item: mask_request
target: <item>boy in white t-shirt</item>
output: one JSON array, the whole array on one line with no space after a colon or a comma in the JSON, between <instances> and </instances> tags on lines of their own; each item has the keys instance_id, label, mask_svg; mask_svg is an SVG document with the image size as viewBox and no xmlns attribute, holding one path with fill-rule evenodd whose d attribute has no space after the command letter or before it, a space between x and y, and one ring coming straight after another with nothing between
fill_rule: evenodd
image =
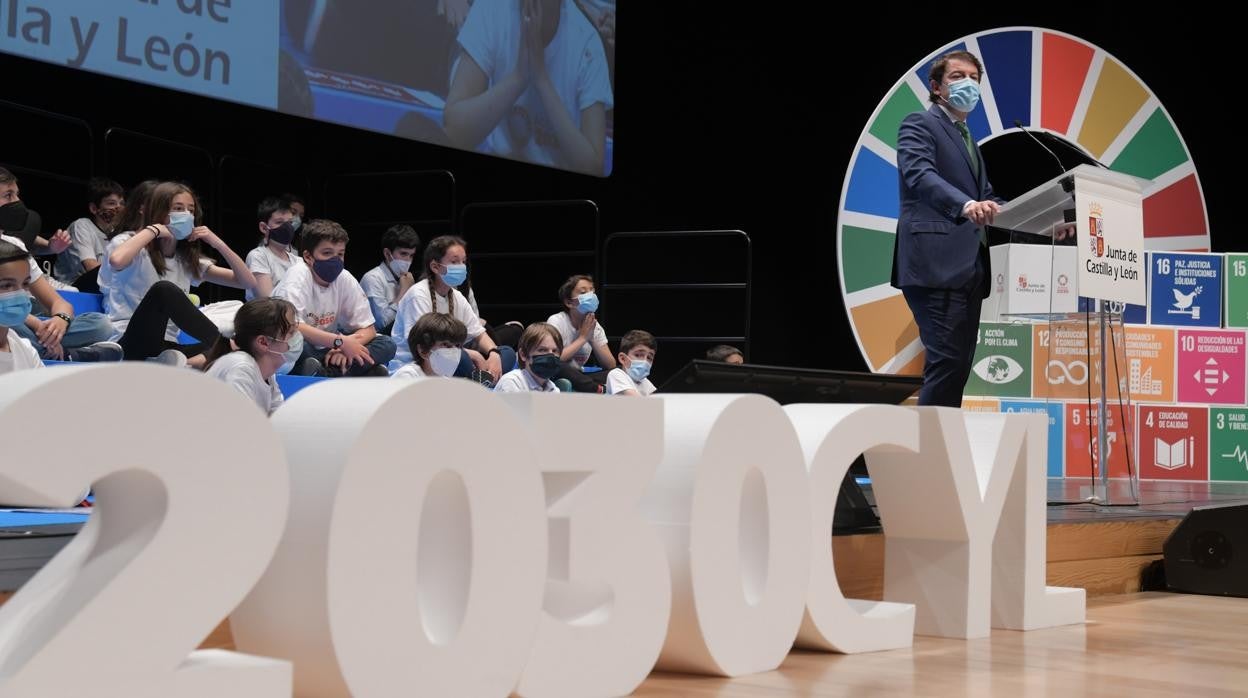
<instances>
[{"instance_id":1,"label":"boy in white t-shirt","mask_svg":"<svg viewBox=\"0 0 1248 698\"><path fill-rule=\"evenodd\" d=\"M519 343L518 355L522 366L505 374L494 388L495 392L560 392L554 381L563 363L559 358L562 350L562 339L558 330L548 323L538 322L529 325L525 330Z\"/></svg>"},{"instance_id":2,"label":"boy in white t-shirt","mask_svg":"<svg viewBox=\"0 0 1248 698\"><path fill-rule=\"evenodd\" d=\"M58 293L33 259L27 256L30 281L28 290L34 301L47 310L48 318L43 320L32 314L27 316L25 322L13 327L14 332L29 343L42 359L82 362L120 361L122 357L121 346L107 340L115 333L112 324L106 314L91 312L75 315L73 306ZM29 252L20 239L0 233L0 241L13 245L22 254Z\"/></svg>"},{"instance_id":3,"label":"boy in white t-shirt","mask_svg":"<svg viewBox=\"0 0 1248 698\"><path fill-rule=\"evenodd\" d=\"M294 216L289 203L275 197L269 197L260 202L257 211L257 222L261 240L259 245L247 254L246 265L256 278L256 287L254 291L249 289L246 294L246 300L271 297L274 288L284 279L289 268L303 262L290 246L295 235Z\"/></svg>"},{"instance_id":4,"label":"boy in white t-shirt","mask_svg":"<svg viewBox=\"0 0 1248 698\"><path fill-rule=\"evenodd\" d=\"M467 337L467 329L462 322L450 315L441 313L428 313L420 318L409 332L408 343L413 355L413 360L399 368L391 375L395 378L452 377L460 366L462 351L461 347Z\"/></svg>"},{"instance_id":5,"label":"boy in white t-shirt","mask_svg":"<svg viewBox=\"0 0 1248 698\"><path fill-rule=\"evenodd\" d=\"M285 400L275 376L299 333L295 310L292 304L281 298L266 298L249 301L241 306L235 315L230 337L222 337L208 354L208 362L205 368L206 375L226 383L252 401L267 415L271 415Z\"/></svg>"},{"instance_id":6,"label":"boy in white t-shirt","mask_svg":"<svg viewBox=\"0 0 1248 698\"><path fill-rule=\"evenodd\" d=\"M0 240L0 375L11 372L43 367L42 362L31 343L18 335L12 328L22 325L30 313L32 300L28 290L30 283L30 255L23 249L12 243Z\"/></svg>"},{"instance_id":7,"label":"boy in white t-shirt","mask_svg":"<svg viewBox=\"0 0 1248 698\"><path fill-rule=\"evenodd\" d=\"M538 164L551 165L599 176L605 175L606 113L614 104L606 55L599 33L571 0L475 0L457 39L462 50L453 65L451 83L444 113L445 132L455 145Z\"/></svg>"},{"instance_id":8,"label":"boy in white t-shirt","mask_svg":"<svg viewBox=\"0 0 1248 698\"><path fill-rule=\"evenodd\" d=\"M618 358L620 366L609 373L607 380L607 393L612 395L647 396L655 392L655 387L648 379L657 351L657 341L651 333L641 330L634 330L627 333L621 340L621 348Z\"/></svg>"},{"instance_id":9,"label":"boy in white t-shirt","mask_svg":"<svg viewBox=\"0 0 1248 698\"><path fill-rule=\"evenodd\" d=\"M125 202L123 189L117 182L104 178L93 178L88 182L87 199L87 208L90 215L73 221L67 231L71 241L70 246L58 255L54 267L54 276L61 282L72 286L84 274L100 267L105 255L109 235L119 221ZM98 282L94 289L79 288L83 290L98 290Z\"/></svg>"},{"instance_id":10,"label":"boy in white t-shirt","mask_svg":"<svg viewBox=\"0 0 1248 698\"><path fill-rule=\"evenodd\" d=\"M389 334L395 320L399 302L416 281L411 268L421 241L415 230L410 225L400 224L391 227L383 234L382 241L383 260L378 266L365 273L361 279L361 285L368 297L377 331L382 334Z\"/></svg>"},{"instance_id":11,"label":"boy in white t-shirt","mask_svg":"<svg viewBox=\"0 0 1248 698\"><path fill-rule=\"evenodd\" d=\"M304 350L293 373L307 375L351 376L388 375L385 365L395 356L395 343L391 338L376 332L367 298L356 279L344 269L348 234L338 223L327 220L313 220L303 224L303 264L291 268L282 282L274 291L274 297L284 298L294 305L304 341Z\"/></svg>"}]
</instances>

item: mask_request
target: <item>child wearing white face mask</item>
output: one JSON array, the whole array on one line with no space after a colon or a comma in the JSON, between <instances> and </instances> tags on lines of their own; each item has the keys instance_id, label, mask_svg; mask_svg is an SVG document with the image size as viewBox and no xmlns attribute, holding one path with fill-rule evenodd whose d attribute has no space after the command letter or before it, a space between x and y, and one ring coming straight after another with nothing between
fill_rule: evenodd
<instances>
[{"instance_id":1,"label":"child wearing white face mask","mask_svg":"<svg viewBox=\"0 0 1248 698\"><path fill-rule=\"evenodd\" d=\"M641 330L634 330L627 333L621 340L621 350L618 356L621 367L610 371L607 380L607 393L612 395L647 396L655 392L655 387L648 379L657 351L657 340L651 333Z\"/></svg>"},{"instance_id":2,"label":"child wearing white face mask","mask_svg":"<svg viewBox=\"0 0 1248 698\"><path fill-rule=\"evenodd\" d=\"M470 377L474 369L489 374L494 382L515 366L515 352L510 347L497 345L487 333L484 325L461 292L455 289L467 278L467 262L466 244L462 239L451 236L441 236L430 241L424 250L422 276L399 301L395 321L390 333L398 348L396 356L399 361L411 361L415 358L407 342L408 333L420 319L430 313L448 314L459 320L467 328L467 341L457 376Z\"/></svg>"},{"instance_id":3,"label":"child wearing white face mask","mask_svg":"<svg viewBox=\"0 0 1248 698\"><path fill-rule=\"evenodd\" d=\"M415 278L410 268L421 243L419 236L411 226L401 224L390 227L382 237L383 259L381 263L361 277L360 284L368 298L377 333L388 334L394 323L400 300L415 283Z\"/></svg>"},{"instance_id":4,"label":"child wearing white face mask","mask_svg":"<svg viewBox=\"0 0 1248 698\"><path fill-rule=\"evenodd\" d=\"M17 334L12 328L21 325L30 314L31 298L27 290L30 284L30 256L27 251L9 242L0 240L0 375L16 371L43 367L42 361L31 343Z\"/></svg>"},{"instance_id":5,"label":"child wearing white face mask","mask_svg":"<svg viewBox=\"0 0 1248 698\"><path fill-rule=\"evenodd\" d=\"M289 301L275 298L250 300L240 307L235 317L232 338L222 337L208 353L207 375L225 382L253 401L267 414L271 415L282 403L284 398L274 376L286 360L285 354L290 350L295 337L299 335L295 308Z\"/></svg>"},{"instance_id":6,"label":"child wearing white face mask","mask_svg":"<svg viewBox=\"0 0 1248 698\"><path fill-rule=\"evenodd\" d=\"M467 339L467 326L451 315L439 313L429 313L422 316L411 329L407 338L414 360L399 368L391 376L395 378L448 377L454 375L461 362L461 346Z\"/></svg>"}]
</instances>

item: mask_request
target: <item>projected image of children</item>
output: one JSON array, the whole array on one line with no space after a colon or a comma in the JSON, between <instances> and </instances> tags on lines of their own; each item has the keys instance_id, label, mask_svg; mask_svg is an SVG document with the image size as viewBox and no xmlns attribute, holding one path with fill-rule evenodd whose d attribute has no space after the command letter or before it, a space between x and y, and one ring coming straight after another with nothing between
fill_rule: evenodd
<instances>
[{"instance_id":1,"label":"projected image of children","mask_svg":"<svg viewBox=\"0 0 1248 698\"><path fill-rule=\"evenodd\" d=\"M606 111L614 105L606 55L599 32L572 0L475 0L457 39L461 50L453 66L444 119L446 132L454 144L504 156L594 174L604 174Z\"/></svg>"},{"instance_id":2,"label":"projected image of children","mask_svg":"<svg viewBox=\"0 0 1248 698\"><path fill-rule=\"evenodd\" d=\"M613 0L283 0L283 48L300 61L310 80L315 118L385 132L410 138L600 176L610 173L612 158L611 133L616 4Z\"/></svg>"}]
</instances>

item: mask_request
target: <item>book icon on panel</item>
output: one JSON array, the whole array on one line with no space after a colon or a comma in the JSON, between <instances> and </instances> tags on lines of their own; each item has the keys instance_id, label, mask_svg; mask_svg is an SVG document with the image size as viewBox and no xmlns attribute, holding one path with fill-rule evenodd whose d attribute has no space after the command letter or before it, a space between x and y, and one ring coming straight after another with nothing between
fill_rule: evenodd
<instances>
[{"instance_id":1,"label":"book icon on panel","mask_svg":"<svg viewBox=\"0 0 1248 698\"><path fill-rule=\"evenodd\" d=\"M1157 467L1167 470L1175 470L1180 468L1193 466L1194 460L1194 437L1186 437L1171 443L1159 438L1155 438L1155 463Z\"/></svg>"}]
</instances>

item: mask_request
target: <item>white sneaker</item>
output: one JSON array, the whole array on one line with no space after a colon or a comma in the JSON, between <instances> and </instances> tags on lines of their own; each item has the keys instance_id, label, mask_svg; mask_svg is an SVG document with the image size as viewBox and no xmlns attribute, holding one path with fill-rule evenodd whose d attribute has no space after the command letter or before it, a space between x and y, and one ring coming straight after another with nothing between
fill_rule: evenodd
<instances>
[{"instance_id":1,"label":"white sneaker","mask_svg":"<svg viewBox=\"0 0 1248 698\"><path fill-rule=\"evenodd\" d=\"M163 351L155 357L147 359L148 361L177 368L184 368L187 364L187 357L180 351L173 349L168 349Z\"/></svg>"},{"instance_id":2,"label":"white sneaker","mask_svg":"<svg viewBox=\"0 0 1248 698\"><path fill-rule=\"evenodd\" d=\"M66 291L79 292L79 289L69 284L67 284L58 280L49 273L45 273L44 276L55 290L60 291Z\"/></svg>"}]
</instances>

